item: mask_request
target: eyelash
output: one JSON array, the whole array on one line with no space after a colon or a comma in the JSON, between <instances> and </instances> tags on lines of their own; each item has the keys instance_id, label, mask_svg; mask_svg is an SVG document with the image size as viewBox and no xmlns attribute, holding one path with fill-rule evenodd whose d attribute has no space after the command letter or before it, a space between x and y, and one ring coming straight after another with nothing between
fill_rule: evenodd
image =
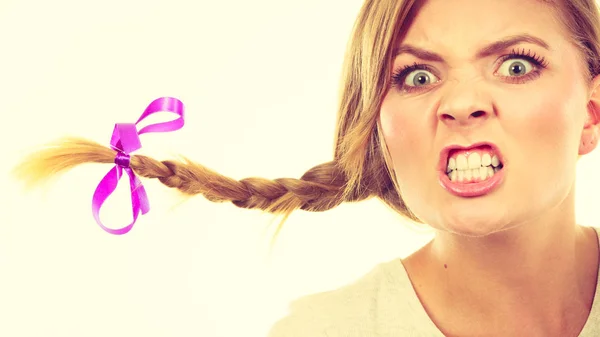
<instances>
[{"instance_id":1,"label":"eyelash","mask_svg":"<svg viewBox=\"0 0 600 337\"><path fill-rule=\"evenodd\" d=\"M512 59L523 59L531 63L535 67L532 71L525 75L517 77L504 77L513 83L520 84L538 77L541 73L541 69L545 69L548 67L548 63L544 57L538 55L530 50L525 51L524 47L523 49L513 49L509 54L505 55L500 58L500 64ZM414 64L405 66L393 74L392 79L393 85L406 92L413 92L418 90L422 90L427 86L420 87L406 86L404 83L407 76L414 71L419 70L424 70L433 73L432 69L428 65L415 62Z\"/></svg>"}]
</instances>

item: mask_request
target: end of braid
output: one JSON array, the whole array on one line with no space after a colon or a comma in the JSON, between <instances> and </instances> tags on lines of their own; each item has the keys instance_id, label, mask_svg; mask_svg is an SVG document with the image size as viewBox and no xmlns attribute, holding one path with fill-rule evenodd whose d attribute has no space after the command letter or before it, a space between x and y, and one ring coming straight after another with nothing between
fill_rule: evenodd
<instances>
[{"instance_id":1,"label":"end of braid","mask_svg":"<svg viewBox=\"0 0 600 337\"><path fill-rule=\"evenodd\" d=\"M26 188L29 189L43 184L49 180L77 166L87 163L114 163L116 151L92 141L81 138L71 137L73 138L63 138L44 146L36 152L28 156L12 170L13 175L19 180L25 183Z\"/></svg>"}]
</instances>

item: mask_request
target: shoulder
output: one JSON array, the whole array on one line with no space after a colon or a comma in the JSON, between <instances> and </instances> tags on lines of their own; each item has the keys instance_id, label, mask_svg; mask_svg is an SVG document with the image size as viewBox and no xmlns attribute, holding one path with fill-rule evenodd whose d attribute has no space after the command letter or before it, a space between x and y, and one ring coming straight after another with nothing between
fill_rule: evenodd
<instances>
[{"instance_id":1,"label":"shoulder","mask_svg":"<svg viewBox=\"0 0 600 337\"><path fill-rule=\"evenodd\" d=\"M289 315L276 322L267 337L348 337L369 336L378 329L378 313L383 301L387 301L389 297L390 280L391 276L388 270L391 266L403 268L398 259L378 265L365 275L353 282L338 289L310 295L294 300L289 307Z\"/></svg>"}]
</instances>

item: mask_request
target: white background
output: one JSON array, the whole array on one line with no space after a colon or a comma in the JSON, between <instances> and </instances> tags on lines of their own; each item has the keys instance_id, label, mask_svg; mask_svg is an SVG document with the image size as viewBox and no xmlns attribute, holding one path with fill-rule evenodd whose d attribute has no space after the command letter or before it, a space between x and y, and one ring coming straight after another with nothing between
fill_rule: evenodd
<instances>
[{"instance_id":1,"label":"white background","mask_svg":"<svg viewBox=\"0 0 600 337\"><path fill-rule=\"evenodd\" d=\"M185 1L181 0L31 1L1 0L0 9L0 96L2 160L0 177L0 336L264 336L272 323L286 313L288 302L303 295L339 287L365 274L378 263L409 254L432 237L430 232L416 231L376 200L344 205L325 213L296 212L287 222L273 251L269 254L271 216L225 204L213 204L198 196L184 202L178 194L155 181L143 180L151 201L151 213L142 217L130 233L121 237L107 234L96 225L91 214L92 192L111 165L84 165L64 175L48 189L26 195L9 173L23 154L44 143L66 135L82 136L108 145L114 123L134 123L150 101L160 96L174 96L186 103L186 127L174 133L142 135L142 153L166 160L179 153L235 179L256 176L268 178L299 177L310 167L332 159L338 84L345 45L362 0L319 0L287 1L275 0ZM598 154L594 154L580 161L578 189L578 220L587 225L597 225ZM127 224L131 218L127 182L123 178L117 192L103 208L102 219L111 227Z\"/></svg>"}]
</instances>

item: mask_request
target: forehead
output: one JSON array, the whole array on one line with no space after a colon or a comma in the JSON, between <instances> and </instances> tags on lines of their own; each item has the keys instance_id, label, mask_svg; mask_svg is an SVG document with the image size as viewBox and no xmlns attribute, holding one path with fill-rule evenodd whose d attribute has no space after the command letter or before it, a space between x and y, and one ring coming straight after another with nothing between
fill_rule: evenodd
<instances>
[{"instance_id":1,"label":"forehead","mask_svg":"<svg viewBox=\"0 0 600 337\"><path fill-rule=\"evenodd\" d=\"M548 42L553 48L560 48L567 40L567 34L557 15L556 10L552 5L539 0L427 0L417 13L403 40L405 42L444 53L448 51L458 54L472 55L474 51L483 45L506 36L522 34L526 33L540 38Z\"/></svg>"}]
</instances>

